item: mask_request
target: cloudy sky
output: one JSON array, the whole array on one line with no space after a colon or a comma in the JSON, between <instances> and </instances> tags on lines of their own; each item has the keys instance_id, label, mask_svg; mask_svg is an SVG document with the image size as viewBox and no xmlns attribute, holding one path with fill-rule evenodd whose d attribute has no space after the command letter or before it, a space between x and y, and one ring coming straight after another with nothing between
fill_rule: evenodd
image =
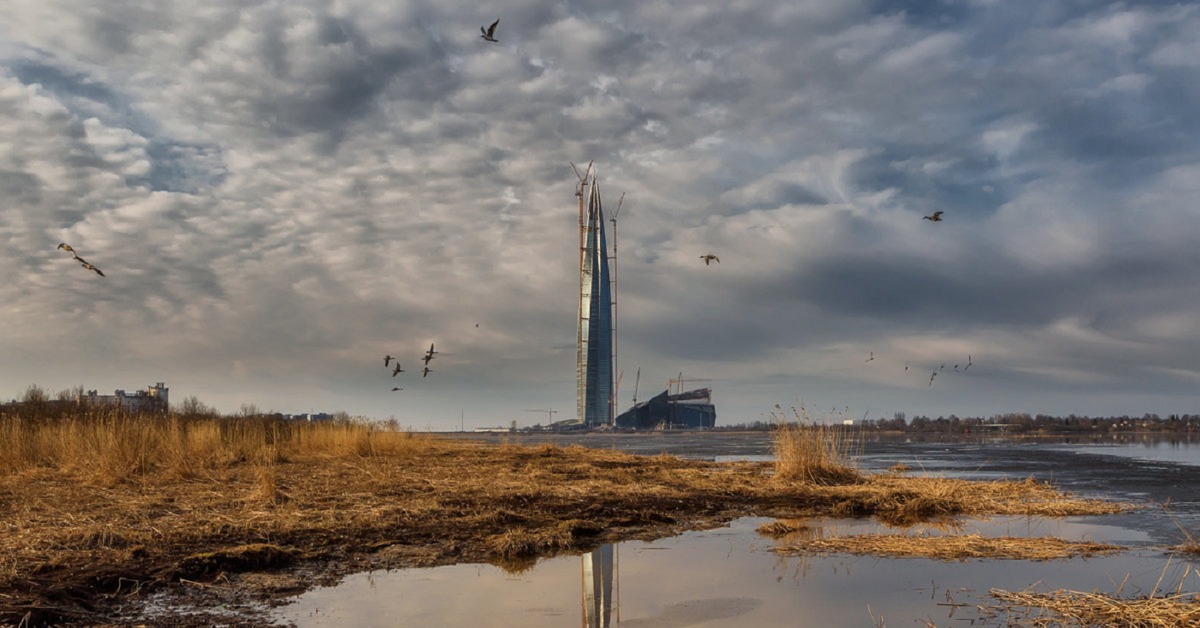
<instances>
[{"instance_id":1,"label":"cloudy sky","mask_svg":"<svg viewBox=\"0 0 1200 628\"><path fill-rule=\"evenodd\" d=\"M27 386L135 390L163 380L177 402L190 395L230 413L245 403L283 412L337 410L435 428L541 422L574 416L578 238L573 163L595 161L608 210L625 194L618 225L620 407L660 391L679 373L713 387L720 423L767 418L773 406L802 403L814 413L988 416L1006 412L1117 414L1200 412L1200 7L1182 3L1043 0L614 2L295 0L182 2L6 0L0 18L0 398L19 397ZM441 351L428 378L419 377L419 355L434 340ZM107 274L100 278L54 247L64 241ZM406 372L393 379L382 363L385 353L399 356ZM498 18L498 45L482 41L478 27ZM721 259L707 268L698 256L710 251ZM940 209L943 223L921 220Z\"/></svg>"}]
</instances>

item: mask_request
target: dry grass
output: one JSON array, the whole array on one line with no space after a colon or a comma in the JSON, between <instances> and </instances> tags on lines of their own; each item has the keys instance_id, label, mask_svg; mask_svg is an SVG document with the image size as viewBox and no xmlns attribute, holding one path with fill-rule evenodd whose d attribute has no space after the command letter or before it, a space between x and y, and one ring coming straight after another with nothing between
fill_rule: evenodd
<instances>
[{"instance_id":1,"label":"dry grass","mask_svg":"<svg viewBox=\"0 0 1200 628\"><path fill-rule=\"evenodd\" d=\"M1084 541L1070 541L1049 537L985 537L978 534L960 535L904 535L864 534L795 540L772 549L777 553L794 555L810 553L840 553L894 557L913 557L943 560L963 560L973 558L1004 559L1048 560L1112 553L1123 550L1120 546Z\"/></svg>"},{"instance_id":2,"label":"dry grass","mask_svg":"<svg viewBox=\"0 0 1200 628\"><path fill-rule=\"evenodd\" d=\"M38 622L106 623L105 605L120 606L131 581L143 592L179 587L180 578L206 570L189 567L207 556L237 556L264 551L266 558L246 562L253 568L272 568L282 556L298 566L319 560L323 576L365 568L488 561L510 565L540 555L633 538L653 538L721 524L740 516L786 513L790 516L873 515L889 521L958 514L1096 514L1121 510L1122 505L1073 498L1037 482L978 482L854 474L850 483L836 485L828 474L822 481L772 481L778 471L769 463L711 463L666 456L648 457L577 447L503 445L496 447L381 430L353 423L288 424L244 419L131 418L113 414L88 414L46 422L0 416L0 451L18 453L0 458L0 624L18 622L30 611Z\"/></svg>"},{"instance_id":3,"label":"dry grass","mask_svg":"<svg viewBox=\"0 0 1200 628\"><path fill-rule=\"evenodd\" d=\"M790 423L777 404L773 418L781 424L772 432L772 450L775 460L776 479L785 482L810 482L818 484L842 484L858 480L861 474L849 463L855 442L852 434L841 426L828 424L824 421L815 424L810 420L806 408L792 409L798 423Z\"/></svg>"},{"instance_id":4,"label":"dry grass","mask_svg":"<svg viewBox=\"0 0 1200 628\"><path fill-rule=\"evenodd\" d=\"M1125 598L1103 593L1060 590L1049 592L1012 592L1001 590L991 590L989 595L1001 604L981 609L994 617L1003 618L1005 625L1042 628L1068 626L1102 626L1108 628L1175 628L1200 625L1200 593L1181 593L1159 596Z\"/></svg>"},{"instance_id":5,"label":"dry grass","mask_svg":"<svg viewBox=\"0 0 1200 628\"><path fill-rule=\"evenodd\" d=\"M366 424L353 422L295 423L253 418L206 419L190 420L176 416L162 417L132 416L109 408L49 421L0 414L0 450L12 453L0 459L0 474L21 472L37 468L52 468L72 472L91 484L111 487L135 478L151 476L184 480L194 479L218 469L249 461L271 465L295 455L370 455L403 453L422 449L430 439L409 433L383 432Z\"/></svg>"}]
</instances>

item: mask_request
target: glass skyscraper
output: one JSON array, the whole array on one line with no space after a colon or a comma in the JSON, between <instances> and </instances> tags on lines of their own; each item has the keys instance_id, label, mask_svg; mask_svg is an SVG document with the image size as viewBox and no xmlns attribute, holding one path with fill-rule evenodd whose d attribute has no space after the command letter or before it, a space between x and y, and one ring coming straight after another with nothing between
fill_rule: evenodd
<instances>
[{"instance_id":1,"label":"glass skyscraper","mask_svg":"<svg viewBox=\"0 0 1200 628\"><path fill-rule=\"evenodd\" d=\"M578 417L586 426L609 425L612 419L612 398L614 385L613 360L613 301L602 205L596 177L592 175L586 198L586 214L581 202L581 217L580 302L577 347Z\"/></svg>"}]
</instances>

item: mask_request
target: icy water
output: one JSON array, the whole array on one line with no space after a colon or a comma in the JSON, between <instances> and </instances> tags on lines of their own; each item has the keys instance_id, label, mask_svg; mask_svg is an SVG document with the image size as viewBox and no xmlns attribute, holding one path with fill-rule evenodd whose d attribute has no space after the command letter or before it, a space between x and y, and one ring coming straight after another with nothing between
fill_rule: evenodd
<instances>
[{"instance_id":1,"label":"icy water","mask_svg":"<svg viewBox=\"0 0 1200 628\"><path fill-rule=\"evenodd\" d=\"M300 626L619 626L623 627L750 626L1006 625L1006 619L978 610L991 604L988 589L1049 591L1059 589L1143 595L1159 590L1200 590L1194 564L1166 554L1162 547L1182 541L1181 527L1200 532L1200 467L1194 461L1200 446L1194 443L1164 449L1174 452L1172 460L1145 455L1146 443L1114 444L1051 442L1034 444L997 441L955 442L864 442L857 462L865 469L883 469L902 462L918 473L978 478L1034 476L1082 494L1149 503L1170 501L1170 509L1155 507L1126 515L1060 519L1001 518L961 521L958 529L923 527L895 530L871 520L805 520L806 534L828 536L867 533L950 534L979 533L990 536L1045 536L1119 544L1130 549L1113 556L1051 561L975 560L957 562L830 555L784 556L771 550L779 542L754 532L767 519L742 519L723 529L689 533L649 543L633 541L601 547L589 554L546 559L524 573L510 573L490 565L463 565L351 575L337 586L309 591L278 611L278 620ZM769 457L769 443L759 435L692 434L666 437L595 435L573 437L580 444L647 453L661 453L710 458Z\"/></svg>"}]
</instances>

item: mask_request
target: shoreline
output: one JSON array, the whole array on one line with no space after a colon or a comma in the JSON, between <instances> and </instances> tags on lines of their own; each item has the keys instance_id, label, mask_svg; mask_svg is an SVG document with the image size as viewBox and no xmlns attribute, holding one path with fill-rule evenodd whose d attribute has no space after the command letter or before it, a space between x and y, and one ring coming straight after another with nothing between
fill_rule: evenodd
<instances>
[{"instance_id":1,"label":"shoreline","mask_svg":"<svg viewBox=\"0 0 1200 628\"><path fill-rule=\"evenodd\" d=\"M712 463L666 455L643 456L577 446L539 445L484 445L447 439L410 438L406 447L381 453L289 454L275 461L235 461L187 478L136 476L107 486L90 483L79 469L37 468L0 477L0 503L9 505L0 523L7 531L0 546L10 565L0 567L0 622L177 625L211 625L214 609L232 609L249 617L247 625L262 624L254 611L318 585L335 583L343 575L367 570L484 562L521 570L542 557L587 550L604 543L638 539L649 540L720 526L740 517L869 516L899 523L953 515L1019 514L1053 516L1112 513L1127 510L1128 504L1074 498L1040 482L999 482L910 477L898 472L864 475L857 481L827 485L778 481L769 462ZM162 607L195 609L197 614L158 620L145 614L151 600Z\"/></svg>"}]
</instances>

